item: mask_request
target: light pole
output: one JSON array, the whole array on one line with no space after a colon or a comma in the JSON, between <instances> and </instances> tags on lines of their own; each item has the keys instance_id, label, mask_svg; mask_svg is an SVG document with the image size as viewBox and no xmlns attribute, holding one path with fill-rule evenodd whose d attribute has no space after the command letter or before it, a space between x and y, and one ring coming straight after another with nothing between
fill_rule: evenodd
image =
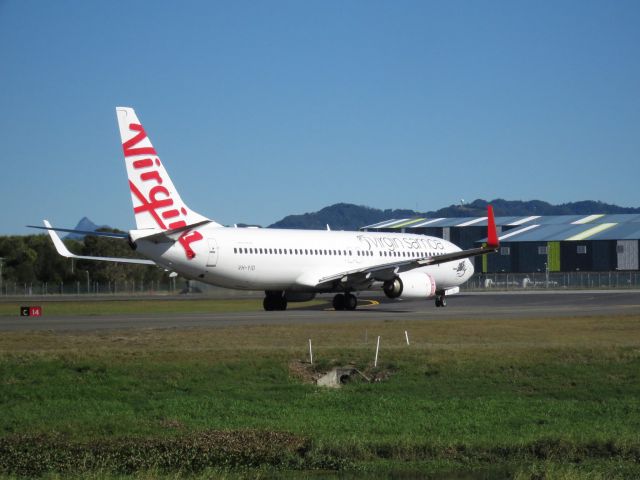
<instances>
[{"instance_id":1,"label":"light pole","mask_svg":"<svg viewBox=\"0 0 640 480\"><path fill-rule=\"evenodd\" d=\"M0 295L2 295L3 280L2 275L2 270L3 262L5 258L4 257L0 257Z\"/></svg>"},{"instance_id":2,"label":"light pole","mask_svg":"<svg viewBox=\"0 0 640 480\"><path fill-rule=\"evenodd\" d=\"M544 265L545 267L545 288L549 289L549 263L547 262L546 261Z\"/></svg>"}]
</instances>

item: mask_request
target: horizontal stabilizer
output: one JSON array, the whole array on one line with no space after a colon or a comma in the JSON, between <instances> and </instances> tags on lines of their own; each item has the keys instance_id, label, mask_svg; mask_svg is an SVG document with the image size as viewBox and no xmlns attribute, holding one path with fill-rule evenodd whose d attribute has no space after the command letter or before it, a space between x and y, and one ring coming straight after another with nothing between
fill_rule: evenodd
<instances>
[{"instance_id":1,"label":"horizontal stabilizer","mask_svg":"<svg viewBox=\"0 0 640 480\"><path fill-rule=\"evenodd\" d=\"M127 239L129 234L123 233L106 232L94 231L88 231L71 229L67 229L55 227L45 227L41 226L27 225L28 228L31 228L45 230L51 230L68 233L74 233L82 235L97 236L101 236L110 238Z\"/></svg>"},{"instance_id":2,"label":"horizontal stabilizer","mask_svg":"<svg viewBox=\"0 0 640 480\"><path fill-rule=\"evenodd\" d=\"M76 255L70 252L64 244L55 230L51 225L48 220L44 220L45 229L47 230L51 238L58 253L62 256L67 258L71 258L89 260L107 261L111 262L126 263L152 265L156 265L156 263L150 260L142 259L109 257L87 256Z\"/></svg>"},{"instance_id":3,"label":"horizontal stabilizer","mask_svg":"<svg viewBox=\"0 0 640 480\"><path fill-rule=\"evenodd\" d=\"M157 230L152 230L153 233L149 233L143 230L136 230L130 232L132 240L135 241L142 239L146 241L150 241L154 243L172 243L178 240L181 235L186 232L197 228L207 224L212 223L210 220L203 220L196 223L173 229L158 232Z\"/></svg>"}]
</instances>

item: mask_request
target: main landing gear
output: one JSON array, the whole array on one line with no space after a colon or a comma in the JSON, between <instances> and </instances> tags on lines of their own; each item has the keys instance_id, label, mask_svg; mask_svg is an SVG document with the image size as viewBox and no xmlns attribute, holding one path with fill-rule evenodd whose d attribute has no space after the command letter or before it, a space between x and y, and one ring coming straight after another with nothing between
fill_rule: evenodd
<instances>
[{"instance_id":1,"label":"main landing gear","mask_svg":"<svg viewBox=\"0 0 640 480\"><path fill-rule=\"evenodd\" d=\"M265 311L282 311L286 310L288 301L281 291L268 291L264 293L267 294L266 295L263 301L263 307Z\"/></svg>"},{"instance_id":2,"label":"main landing gear","mask_svg":"<svg viewBox=\"0 0 640 480\"><path fill-rule=\"evenodd\" d=\"M435 306L438 307L446 307L447 304L445 294L444 292L440 293L437 293L435 299Z\"/></svg>"},{"instance_id":3,"label":"main landing gear","mask_svg":"<svg viewBox=\"0 0 640 480\"><path fill-rule=\"evenodd\" d=\"M338 294L334 296L333 301L333 306L336 311L347 310L355 310L357 307L357 300L356 296L350 293L343 294Z\"/></svg>"}]
</instances>

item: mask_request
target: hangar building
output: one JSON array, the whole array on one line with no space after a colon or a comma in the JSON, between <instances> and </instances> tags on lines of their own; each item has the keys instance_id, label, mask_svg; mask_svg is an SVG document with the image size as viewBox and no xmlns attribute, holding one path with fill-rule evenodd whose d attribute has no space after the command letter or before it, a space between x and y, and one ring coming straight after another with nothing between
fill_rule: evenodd
<instances>
[{"instance_id":1,"label":"hangar building","mask_svg":"<svg viewBox=\"0 0 640 480\"><path fill-rule=\"evenodd\" d=\"M594 214L589 215L534 216L522 217L495 217L501 245L499 252L494 255L486 255L475 259L475 271L486 273L504 272L509 273L551 272L602 271L639 271L640 214ZM475 247L486 239L487 217L470 217L466 218L425 218L393 219L363 227L362 231L404 232L436 236L450 241L464 249Z\"/></svg>"}]
</instances>

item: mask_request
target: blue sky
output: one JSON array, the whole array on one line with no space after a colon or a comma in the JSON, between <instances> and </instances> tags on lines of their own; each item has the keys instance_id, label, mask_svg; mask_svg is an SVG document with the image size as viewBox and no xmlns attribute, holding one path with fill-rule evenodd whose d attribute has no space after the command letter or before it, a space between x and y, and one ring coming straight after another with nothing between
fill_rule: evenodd
<instances>
[{"instance_id":1,"label":"blue sky","mask_svg":"<svg viewBox=\"0 0 640 480\"><path fill-rule=\"evenodd\" d=\"M267 225L291 213L311 212L340 201L382 208L410 208L424 211L475 198L539 199L555 203L592 199L627 206L640 206L640 1L628 1L343 1L123 2L0 0L0 180L3 209L0 234L31 233L24 226L47 218L59 226L73 227L85 214L98 223L131 229L134 223L115 115L115 106L134 106L180 193L191 208L222 223L248 222Z\"/></svg>"}]
</instances>

